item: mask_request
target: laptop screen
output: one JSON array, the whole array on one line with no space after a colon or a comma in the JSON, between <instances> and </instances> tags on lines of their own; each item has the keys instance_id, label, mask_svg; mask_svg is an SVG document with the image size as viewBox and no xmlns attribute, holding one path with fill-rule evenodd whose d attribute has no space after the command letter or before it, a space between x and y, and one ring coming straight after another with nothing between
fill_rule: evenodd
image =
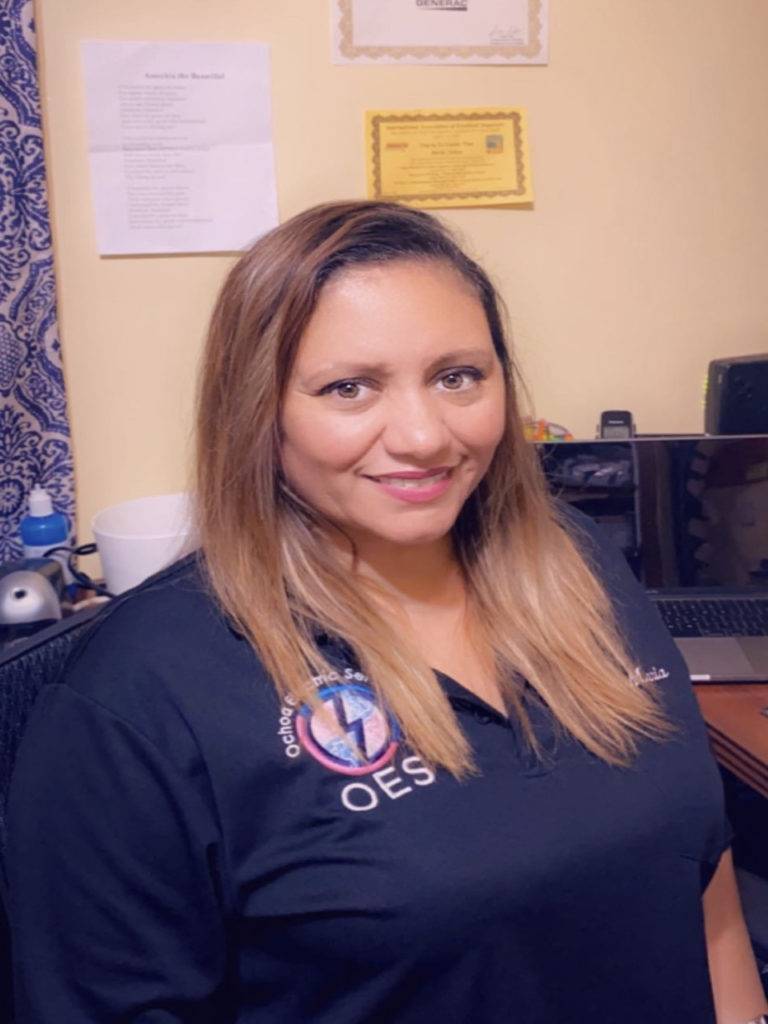
<instances>
[{"instance_id":1,"label":"laptop screen","mask_svg":"<svg viewBox=\"0 0 768 1024\"><path fill-rule=\"evenodd\" d=\"M675 590L693 588L719 588L768 591L768 435L641 438L541 444L537 446L551 491L592 517L623 551L639 580L650 590Z\"/></svg>"}]
</instances>

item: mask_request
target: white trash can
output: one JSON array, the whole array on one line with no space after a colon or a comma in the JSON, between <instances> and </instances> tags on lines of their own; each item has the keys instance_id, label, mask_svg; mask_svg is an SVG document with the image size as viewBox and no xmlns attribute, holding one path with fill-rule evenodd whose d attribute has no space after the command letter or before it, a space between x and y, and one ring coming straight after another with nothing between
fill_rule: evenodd
<instances>
[{"instance_id":1,"label":"white trash can","mask_svg":"<svg viewBox=\"0 0 768 1024\"><path fill-rule=\"evenodd\" d=\"M92 531L98 548L107 589L114 595L124 592L196 548L196 541L190 496L185 493L138 498L115 505L98 512L92 520Z\"/></svg>"}]
</instances>

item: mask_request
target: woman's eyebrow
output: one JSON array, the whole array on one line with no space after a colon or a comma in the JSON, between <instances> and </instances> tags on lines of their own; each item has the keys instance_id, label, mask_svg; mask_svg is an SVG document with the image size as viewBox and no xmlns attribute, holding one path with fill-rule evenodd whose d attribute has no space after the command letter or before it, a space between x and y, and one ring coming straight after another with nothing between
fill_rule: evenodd
<instances>
[{"instance_id":1,"label":"woman's eyebrow","mask_svg":"<svg viewBox=\"0 0 768 1024\"><path fill-rule=\"evenodd\" d=\"M379 377L385 377L389 375L391 369L383 362L370 363L345 361L337 361L323 364L300 377L300 383L306 386L321 385L335 379L370 376Z\"/></svg>"},{"instance_id":2,"label":"woman's eyebrow","mask_svg":"<svg viewBox=\"0 0 768 1024\"><path fill-rule=\"evenodd\" d=\"M433 371L447 365L457 365L465 362L474 363L490 364L493 360L495 355L494 350L490 348L471 347L467 348L459 349L443 354L439 357L430 365L429 370Z\"/></svg>"},{"instance_id":3,"label":"woman's eyebrow","mask_svg":"<svg viewBox=\"0 0 768 1024\"><path fill-rule=\"evenodd\" d=\"M323 364L301 378L301 383L305 385L323 384L332 379L370 376L385 379L391 376L394 368L391 364L381 361L371 362L335 361ZM430 374L448 365L455 365L467 362L478 362L486 364L492 362L494 355L493 350L476 347L452 350L441 354L426 367L426 373Z\"/></svg>"}]
</instances>

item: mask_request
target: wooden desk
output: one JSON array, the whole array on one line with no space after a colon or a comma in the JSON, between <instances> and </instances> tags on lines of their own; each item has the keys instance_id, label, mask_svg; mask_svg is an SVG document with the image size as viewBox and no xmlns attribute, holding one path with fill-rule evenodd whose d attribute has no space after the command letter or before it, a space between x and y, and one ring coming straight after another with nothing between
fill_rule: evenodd
<instances>
[{"instance_id":1,"label":"wooden desk","mask_svg":"<svg viewBox=\"0 0 768 1024\"><path fill-rule=\"evenodd\" d=\"M768 799L768 717L760 712L768 706L768 684L700 684L694 686L717 760L743 781Z\"/></svg>"}]
</instances>

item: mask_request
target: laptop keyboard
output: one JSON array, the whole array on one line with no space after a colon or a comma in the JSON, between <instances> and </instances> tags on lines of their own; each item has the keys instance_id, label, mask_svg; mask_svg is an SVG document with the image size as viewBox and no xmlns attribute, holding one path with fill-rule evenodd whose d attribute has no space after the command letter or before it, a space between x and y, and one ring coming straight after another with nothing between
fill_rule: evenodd
<instances>
[{"instance_id":1,"label":"laptop keyboard","mask_svg":"<svg viewBox=\"0 0 768 1024\"><path fill-rule=\"evenodd\" d=\"M747 598L743 599L703 599L693 600L657 599L655 603L671 635L677 638L730 636L755 636L768 635L768 599Z\"/></svg>"}]
</instances>

